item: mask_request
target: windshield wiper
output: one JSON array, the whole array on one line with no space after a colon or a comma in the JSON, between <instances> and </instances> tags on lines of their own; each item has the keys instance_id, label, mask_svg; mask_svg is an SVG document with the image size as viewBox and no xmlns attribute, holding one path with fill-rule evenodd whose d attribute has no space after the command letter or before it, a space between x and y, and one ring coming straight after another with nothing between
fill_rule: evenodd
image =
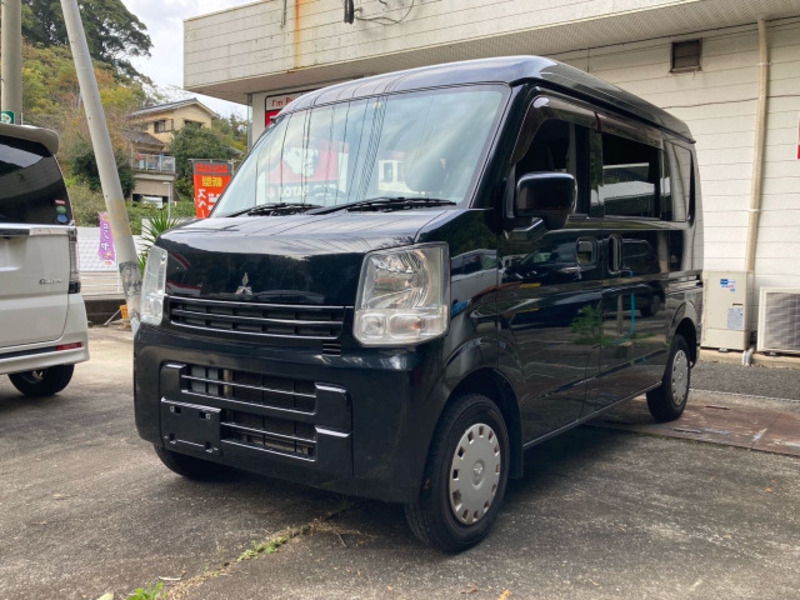
<instances>
[{"instance_id":1,"label":"windshield wiper","mask_svg":"<svg viewBox=\"0 0 800 600\"><path fill-rule=\"evenodd\" d=\"M456 205L457 203L452 201L438 198L420 197L377 197L371 199L322 208L308 213L317 215L332 213L341 210L371 210L375 211L388 210L398 210L407 209L420 206L437 206Z\"/></svg>"},{"instance_id":2,"label":"windshield wiper","mask_svg":"<svg viewBox=\"0 0 800 600\"><path fill-rule=\"evenodd\" d=\"M234 217L243 215L254 216L266 216L294 214L298 214L303 213L311 209L318 209L323 207L317 204L301 203L270 203L247 208L224 216L229 217Z\"/></svg>"}]
</instances>

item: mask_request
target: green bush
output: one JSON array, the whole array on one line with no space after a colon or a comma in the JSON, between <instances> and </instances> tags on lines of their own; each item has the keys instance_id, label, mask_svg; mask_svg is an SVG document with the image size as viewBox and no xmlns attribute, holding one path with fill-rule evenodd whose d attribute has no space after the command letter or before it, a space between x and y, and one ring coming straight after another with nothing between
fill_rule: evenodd
<instances>
[{"instance_id":1,"label":"green bush","mask_svg":"<svg viewBox=\"0 0 800 600\"><path fill-rule=\"evenodd\" d=\"M66 183L76 225L81 226L99 226L98 216L97 213L106 210L104 198L101 192L90 189L89 185L75 179L67 179Z\"/></svg>"},{"instance_id":2,"label":"green bush","mask_svg":"<svg viewBox=\"0 0 800 600\"><path fill-rule=\"evenodd\" d=\"M91 143L79 137L73 144L66 149L66 161L70 166L71 175L86 184L92 191L100 191L101 185L95 154ZM124 197L130 197L135 184L133 170L130 165L129 158L123 150L116 148L115 153L115 160L122 190Z\"/></svg>"}]
</instances>

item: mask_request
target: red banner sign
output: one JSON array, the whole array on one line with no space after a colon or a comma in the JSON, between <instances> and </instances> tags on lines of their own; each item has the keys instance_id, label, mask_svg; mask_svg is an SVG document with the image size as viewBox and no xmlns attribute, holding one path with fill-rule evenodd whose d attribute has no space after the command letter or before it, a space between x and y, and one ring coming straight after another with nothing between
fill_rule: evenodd
<instances>
[{"instance_id":1,"label":"red banner sign","mask_svg":"<svg viewBox=\"0 0 800 600\"><path fill-rule=\"evenodd\" d=\"M231 177L231 166L230 162L207 160L195 160L193 162L193 174L196 214L199 218L206 218L219 197L227 185Z\"/></svg>"}]
</instances>

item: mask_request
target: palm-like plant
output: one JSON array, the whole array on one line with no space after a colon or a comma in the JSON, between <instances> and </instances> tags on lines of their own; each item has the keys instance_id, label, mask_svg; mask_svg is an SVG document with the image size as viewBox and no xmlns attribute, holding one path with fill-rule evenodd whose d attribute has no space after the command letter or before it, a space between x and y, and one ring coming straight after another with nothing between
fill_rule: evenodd
<instances>
[{"instance_id":1,"label":"palm-like plant","mask_svg":"<svg viewBox=\"0 0 800 600\"><path fill-rule=\"evenodd\" d=\"M138 256L139 268L143 275L147 258L150 249L160 235L166 231L178 225L183 219L176 217L169 216L165 211L151 213L147 218L147 227L143 226L141 240L143 247Z\"/></svg>"}]
</instances>

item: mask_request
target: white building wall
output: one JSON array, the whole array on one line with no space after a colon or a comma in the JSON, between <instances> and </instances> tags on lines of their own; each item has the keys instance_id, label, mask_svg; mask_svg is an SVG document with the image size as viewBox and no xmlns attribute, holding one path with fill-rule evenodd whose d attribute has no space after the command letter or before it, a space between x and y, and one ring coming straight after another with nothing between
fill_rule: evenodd
<instances>
[{"instance_id":1,"label":"white building wall","mask_svg":"<svg viewBox=\"0 0 800 600\"><path fill-rule=\"evenodd\" d=\"M234 98L251 94L255 136L263 129L264 96L320 87L339 80L423 64L502 54L545 54L571 64L641 96L686 121L697 140L705 216L705 267L709 270L742 270L744 266L753 155L758 71L758 36L755 18L766 14L771 62L762 207L757 250L754 306L761 286L800 286L800 162L797 158L798 122L800 115L800 7L795 0L754 0L756 4L730 0L558 0L543 4L523 1L418 0L404 23L387 28L373 23L342 24L339 0L293 0L287 3L286 25L280 27L282 0L267 0L214 15L186 21L186 87ZM670 74L670 51L672 41L702 38L702 71ZM383 14L402 18L410 0L385 0L394 10L386 14L379 0L356 1L363 18ZM647 41L616 43L636 37ZM665 35L664 28L681 34Z\"/></svg>"},{"instance_id":2,"label":"white building wall","mask_svg":"<svg viewBox=\"0 0 800 600\"><path fill-rule=\"evenodd\" d=\"M559 59L628 90L673 113L688 124L696 140L701 176L705 222L705 269L710 270L744 270L754 148L756 99L758 88L758 37L756 25L717 32L684 36L555 55ZM769 24L768 31L770 58L769 95L762 204L756 259L753 328L757 320L758 289L762 286L800 287L800 162L797 158L798 124L800 117L800 23L797 19ZM686 73L670 73L670 51L672 39L694 39L702 37L702 71Z\"/></svg>"},{"instance_id":3,"label":"white building wall","mask_svg":"<svg viewBox=\"0 0 800 600\"><path fill-rule=\"evenodd\" d=\"M237 8L187 20L185 24L185 87L191 88L207 82L244 78L313 67L322 64L330 65L369 57L390 56L409 51L471 40L483 40L501 33L539 29L576 21L591 20L689 4L702 4L701 0L549 0L545 2L494 0L476 2L472 0L414 0L386 0L361 0L356 3L360 20L353 25L344 24L342 0L265 0ZM401 19L407 14L399 28L375 18ZM498 40L493 40L495 54L507 53Z\"/></svg>"}]
</instances>

